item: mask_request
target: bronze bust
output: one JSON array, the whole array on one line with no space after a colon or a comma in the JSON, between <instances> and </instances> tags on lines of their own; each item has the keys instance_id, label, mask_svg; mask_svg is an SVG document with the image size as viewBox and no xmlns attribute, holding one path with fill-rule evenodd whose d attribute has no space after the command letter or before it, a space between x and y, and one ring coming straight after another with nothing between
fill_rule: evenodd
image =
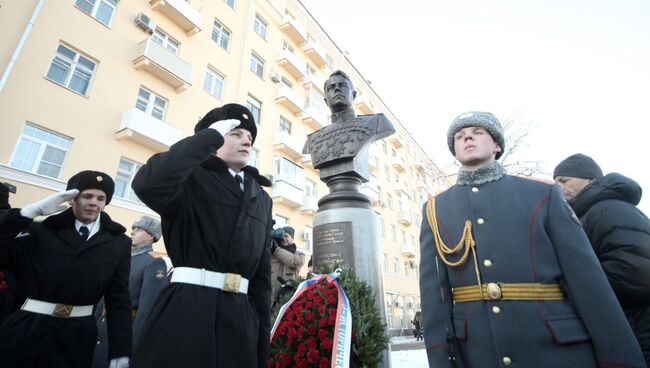
<instances>
[{"instance_id":1,"label":"bronze bust","mask_svg":"<svg viewBox=\"0 0 650 368\"><path fill-rule=\"evenodd\" d=\"M383 114L357 115L353 107L353 102L356 97L356 92L350 78L343 72L337 69L324 83L325 101L331 111L332 124L328 125L309 135L302 152L311 154L313 167L320 170L320 179L326 182L334 176L343 174L355 176L365 182L369 181L368 164L368 149L371 143L395 133L393 125Z\"/></svg>"}]
</instances>

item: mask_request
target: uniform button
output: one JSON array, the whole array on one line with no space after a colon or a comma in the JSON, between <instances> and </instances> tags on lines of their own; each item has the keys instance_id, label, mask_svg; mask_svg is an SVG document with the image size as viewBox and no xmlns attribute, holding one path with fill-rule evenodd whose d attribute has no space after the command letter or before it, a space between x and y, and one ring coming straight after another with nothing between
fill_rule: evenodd
<instances>
[{"instance_id":1,"label":"uniform button","mask_svg":"<svg viewBox=\"0 0 650 368\"><path fill-rule=\"evenodd\" d=\"M477 187L473 187L471 188L472 192L476 192L475 193L479 191L479 188Z\"/></svg>"},{"instance_id":2,"label":"uniform button","mask_svg":"<svg viewBox=\"0 0 650 368\"><path fill-rule=\"evenodd\" d=\"M482 218L478 218L477 221L478 224L482 224L486 221Z\"/></svg>"},{"instance_id":3,"label":"uniform button","mask_svg":"<svg viewBox=\"0 0 650 368\"><path fill-rule=\"evenodd\" d=\"M99 345L101 344L101 341L97 341L96 344Z\"/></svg>"},{"instance_id":4,"label":"uniform button","mask_svg":"<svg viewBox=\"0 0 650 368\"><path fill-rule=\"evenodd\" d=\"M506 356L505 355L502 359L502 360L505 366L506 365L511 365L512 363L512 359L510 357Z\"/></svg>"},{"instance_id":5,"label":"uniform button","mask_svg":"<svg viewBox=\"0 0 650 368\"><path fill-rule=\"evenodd\" d=\"M490 267L494 264L493 263L490 259L486 259L483 261L483 265L486 267Z\"/></svg>"},{"instance_id":6,"label":"uniform button","mask_svg":"<svg viewBox=\"0 0 650 368\"><path fill-rule=\"evenodd\" d=\"M493 306L492 308L492 312L495 314L499 314L501 311L500 307L496 306Z\"/></svg>"}]
</instances>

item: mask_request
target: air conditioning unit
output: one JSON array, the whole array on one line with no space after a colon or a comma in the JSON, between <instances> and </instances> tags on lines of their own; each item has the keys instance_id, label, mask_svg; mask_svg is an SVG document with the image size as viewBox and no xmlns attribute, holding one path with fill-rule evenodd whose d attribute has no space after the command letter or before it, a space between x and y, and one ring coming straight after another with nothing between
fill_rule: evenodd
<instances>
[{"instance_id":1,"label":"air conditioning unit","mask_svg":"<svg viewBox=\"0 0 650 368\"><path fill-rule=\"evenodd\" d=\"M135 24L144 31L151 35L154 31L156 27L154 22L146 15L143 13L138 13L138 14L135 19Z\"/></svg>"},{"instance_id":2,"label":"air conditioning unit","mask_svg":"<svg viewBox=\"0 0 650 368\"><path fill-rule=\"evenodd\" d=\"M306 231L303 231L302 234L302 239L305 240L309 240L310 238L310 233Z\"/></svg>"},{"instance_id":3,"label":"air conditioning unit","mask_svg":"<svg viewBox=\"0 0 650 368\"><path fill-rule=\"evenodd\" d=\"M280 74L274 71L271 71L270 74L270 79L275 83L279 83L281 82L281 78Z\"/></svg>"}]
</instances>

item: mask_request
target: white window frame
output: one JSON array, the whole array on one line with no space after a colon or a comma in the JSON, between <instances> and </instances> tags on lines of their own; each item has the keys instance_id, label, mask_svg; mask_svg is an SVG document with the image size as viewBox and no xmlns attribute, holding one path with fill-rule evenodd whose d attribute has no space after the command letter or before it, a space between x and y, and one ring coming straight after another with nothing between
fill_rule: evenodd
<instances>
[{"instance_id":1,"label":"white window frame","mask_svg":"<svg viewBox=\"0 0 650 368\"><path fill-rule=\"evenodd\" d=\"M286 158L282 157L274 157L274 180L277 181L279 180L291 185L300 190L302 190L302 184L304 176L303 168L298 165L290 160Z\"/></svg>"},{"instance_id":2,"label":"white window frame","mask_svg":"<svg viewBox=\"0 0 650 368\"><path fill-rule=\"evenodd\" d=\"M88 91L90 88L95 72L98 63L90 58L71 48L63 44L59 44L52 59L45 77L49 80L62 86L82 96L88 96ZM87 82L83 91L74 89L71 85L75 77L83 79L87 78ZM55 66L65 70L65 75L62 81L55 79L50 74ZM74 55L71 56L61 52L61 48ZM93 64L91 68L86 64Z\"/></svg>"},{"instance_id":3,"label":"white window frame","mask_svg":"<svg viewBox=\"0 0 650 368\"><path fill-rule=\"evenodd\" d=\"M31 123L26 123L23 127L19 139L14 148L10 162L10 166L20 170L47 177L57 179L61 176L62 169L66 161L72 142L72 138L63 135L43 128ZM17 162L19 153L21 149L23 142L27 142L24 144L39 145L31 160L31 167L27 168L22 162L29 162L29 154L25 151L26 157L20 157L21 163ZM63 158L60 163L45 161L44 156L48 149L62 151L63 153ZM42 164L59 167L55 177L41 171ZM32 129L32 134L26 135L26 129ZM24 149L29 147L25 146Z\"/></svg>"},{"instance_id":4,"label":"white window frame","mask_svg":"<svg viewBox=\"0 0 650 368\"><path fill-rule=\"evenodd\" d=\"M215 19L213 23L211 38L212 40L225 50L229 50L231 35L232 37L232 32L226 27L222 23ZM225 42L225 47L224 45Z\"/></svg>"},{"instance_id":5,"label":"white window frame","mask_svg":"<svg viewBox=\"0 0 650 368\"><path fill-rule=\"evenodd\" d=\"M115 12L118 0L75 0L75 6L81 11L95 19L101 23L109 27L111 26L112 22ZM97 13L103 4L104 9L110 9L110 15L108 21L106 22L97 17ZM84 2L91 6L90 13L79 4Z\"/></svg>"},{"instance_id":6,"label":"white window frame","mask_svg":"<svg viewBox=\"0 0 650 368\"><path fill-rule=\"evenodd\" d=\"M224 3L228 4L227 5L233 9L235 8L235 1L237 0L224 0Z\"/></svg>"},{"instance_id":7,"label":"white window frame","mask_svg":"<svg viewBox=\"0 0 650 368\"><path fill-rule=\"evenodd\" d=\"M256 14L254 22L254 31L259 35L265 40L267 39L268 31L268 23L258 15Z\"/></svg>"},{"instance_id":8,"label":"white window frame","mask_svg":"<svg viewBox=\"0 0 650 368\"><path fill-rule=\"evenodd\" d=\"M180 42L176 40L165 32L156 27L153 34L149 37L154 41L175 55L178 55L180 46Z\"/></svg>"},{"instance_id":9,"label":"white window frame","mask_svg":"<svg viewBox=\"0 0 650 368\"><path fill-rule=\"evenodd\" d=\"M313 247L312 243L313 235L313 228L309 226L305 226L304 233L307 233L309 238L305 239L303 237L305 248L307 251L312 252Z\"/></svg>"},{"instance_id":10,"label":"white window frame","mask_svg":"<svg viewBox=\"0 0 650 368\"><path fill-rule=\"evenodd\" d=\"M215 97L221 100L223 97L223 93L225 86L225 76L212 67L208 66L206 70L205 77L203 85L203 90Z\"/></svg>"},{"instance_id":11,"label":"white window frame","mask_svg":"<svg viewBox=\"0 0 650 368\"><path fill-rule=\"evenodd\" d=\"M256 98L248 94L248 98L246 102L246 107L252 112L253 116L254 119L257 125L261 125L261 116L262 102Z\"/></svg>"},{"instance_id":12,"label":"white window frame","mask_svg":"<svg viewBox=\"0 0 650 368\"><path fill-rule=\"evenodd\" d=\"M151 116L163 121L165 116L168 100L163 97L158 95L147 88L141 86L138 92L136 103L136 108L142 111ZM150 95L146 98L140 94L144 91ZM160 103L164 103L161 105Z\"/></svg>"},{"instance_id":13,"label":"white window frame","mask_svg":"<svg viewBox=\"0 0 650 368\"><path fill-rule=\"evenodd\" d=\"M395 224L390 224L391 228L391 240L396 242L397 240L397 230Z\"/></svg>"},{"instance_id":14,"label":"white window frame","mask_svg":"<svg viewBox=\"0 0 650 368\"><path fill-rule=\"evenodd\" d=\"M274 227L275 229L289 225L289 218L278 214L274 215L275 225Z\"/></svg>"},{"instance_id":15,"label":"white window frame","mask_svg":"<svg viewBox=\"0 0 650 368\"><path fill-rule=\"evenodd\" d=\"M133 179L138 171L143 165L127 158L121 157L120 161L118 165L117 172L115 178L115 197L117 197L129 201L137 203L142 203L133 190L131 186ZM124 183L124 192L118 192L119 183ZM129 170L124 170L122 167L123 163L130 166Z\"/></svg>"},{"instance_id":16,"label":"white window frame","mask_svg":"<svg viewBox=\"0 0 650 368\"><path fill-rule=\"evenodd\" d=\"M249 159L247 165L254 167L257 167L258 156L259 154L259 150L255 148L251 147L251 149L249 155Z\"/></svg>"},{"instance_id":17,"label":"white window frame","mask_svg":"<svg viewBox=\"0 0 650 368\"><path fill-rule=\"evenodd\" d=\"M317 197L317 186L316 182L308 178L305 178L305 197Z\"/></svg>"},{"instance_id":18,"label":"white window frame","mask_svg":"<svg viewBox=\"0 0 650 368\"><path fill-rule=\"evenodd\" d=\"M263 79L264 74L265 62L264 60L255 53L251 52L250 64L249 69L255 74L259 77Z\"/></svg>"},{"instance_id":19,"label":"white window frame","mask_svg":"<svg viewBox=\"0 0 650 368\"><path fill-rule=\"evenodd\" d=\"M292 128L292 124L289 120L282 116L280 116L278 128L278 132L283 132L283 131L290 135L291 133Z\"/></svg>"}]
</instances>

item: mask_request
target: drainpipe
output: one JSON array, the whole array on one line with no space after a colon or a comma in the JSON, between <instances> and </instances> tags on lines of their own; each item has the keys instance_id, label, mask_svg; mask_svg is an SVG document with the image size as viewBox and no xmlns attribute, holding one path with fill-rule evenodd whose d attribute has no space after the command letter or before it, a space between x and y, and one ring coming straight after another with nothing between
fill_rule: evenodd
<instances>
[{"instance_id":1,"label":"drainpipe","mask_svg":"<svg viewBox=\"0 0 650 368\"><path fill-rule=\"evenodd\" d=\"M4 72L0 81L0 94L15 65L19 55L24 45L25 44L33 26L41 10L45 0L39 0L27 26L26 26L21 38L18 43Z\"/></svg>"}]
</instances>

